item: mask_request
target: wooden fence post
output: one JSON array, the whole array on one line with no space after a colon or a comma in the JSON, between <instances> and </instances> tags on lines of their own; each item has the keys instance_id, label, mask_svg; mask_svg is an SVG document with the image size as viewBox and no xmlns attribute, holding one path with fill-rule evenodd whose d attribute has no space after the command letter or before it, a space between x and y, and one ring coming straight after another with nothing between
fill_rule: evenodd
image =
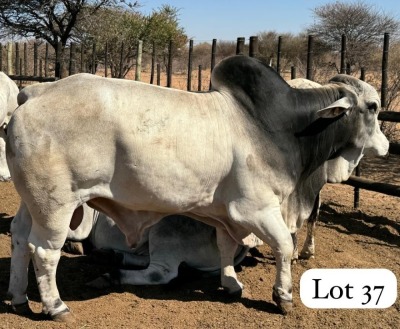
<instances>
[{"instance_id":1,"label":"wooden fence post","mask_svg":"<svg viewBox=\"0 0 400 329\"><path fill-rule=\"evenodd\" d=\"M198 91L201 91L202 89L202 65L199 65L198 68Z\"/></svg>"},{"instance_id":2,"label":"wooden fence post","mask_svg":"<svg viewBox=\"0 0 400 329\"><path fill-rule=\"evenodd\" d=\"M342 34L341 41L341 57L340 68L340 72L341 74L345 74L346 72L346 54L347 50L346 41L346 35L344 34Z\"/></svg>"},{"instance_id":3,"label":"wooden fence post","mask_svg":"<svg viewBox=\"0 0 400 329\"><path fill-rule=\"evenodd\" d=\"M84 71L84 57L85 49L83 44L81 44L80 51L80 72L83 73Z\"/></svg>"},{"instance_id":4,"label":"wooden fence post","mask_svg":"<svg viewBox=\"0 0 400 329\"><path fill-rule=\"evenodd\" d=\"M157 63L157 85L160 86L161 84L161 67L160 63Z\"/></svg>"},{"instance_id":5,"label":"wooden fence post","mask_svg":"<svg viewBox=\"0 0 400 329\"><path fill-rule=\"evenodd\" d=\"M192 77L192 65L193 47L193 39L189 40L189 46L188 61L188 65L187 82L187 90L190 91L191 91Z\"/></svg>"},{"instance_id":6,"label":"wooden fence post","mask_svg":"<svg viewBox=\"0 0 400 329\"><path fill-rule=\"evenodd\" d=\"M75 52L75 48L76 48L74 43L71 43L70 46L70 50L69 67L69 75L73 75L76 73L76 69L75 56L74 58Z\"/></svg>"},{"instance_id":7,"label":"wooden fence post","mask_svg":"<svg viewBox=\"0 0 400 329\"><path fill-rule=\"evenodd\" d=\"M291 79L295 79L296 77L296 67L295 66L291 66Z\"/></svg>"},{"instance_id":8,"label":"wooden fence post","mask_svg":"<svg viewBox=\"0 0 400 329\"><path fill-rule=\"evenodd\" d=\"M357 209L359 208L360 192L360 188L356 187L354 187L354 208ZM355 170L355 175L358 177L362 176L361 175L361 163L359 163ZM360 80L365 81L365 70L362 66L361 71L361 73Z\"/></svg>"},{"instance_id":9,"label":"wooden fence post","mask_svg":"<svg viewBox=\"0 0 400 329\"><path fill-rule=\"evenodd\" d=\"M92 65L91 63L92 68L91 72L92 74L96 74L96 44L97 43L93 42L92 49Z\"/></svg>"},{"instance_id":10,"label":"wooden fence post","mask_svg":"<svg viewBox=\"0 0 400 329\"><path fill-rule=\"evenodd\" d=\"M258 55L258 37L256 36L251 36L249 40L249 56L252 57L257 57Z\"/></svg>"},{"instance_id":11,"label":"wooden fence post","mask_svg":"<svg viewBox=\"0 0 400 329\"><path fill-rule=\"evenodd\" d=\"M365 68L363 67L361 67L360 80L365 81Z\"/></svg>"},{"instance_id":12,"label":"wooden fence post","mask_svg":"<svg viewBox=\"0 0 400 329\"><path fill-rule=\"evenodd\" d=\"M213 69L214 69L216 61L216 52L217 40L215 39L214 38L212 42L211 59L211 68L210 73L212 73ZM212 85L211 80L210 78L209 90L213 89L212 88Z\"/></svg>"},{"instance_id":13,"label":"wooden fence post","mask_svg":"<svg viewBox=\"0 0 400 329\"><path fill-rule=\"evenodd\" d=\"M313 80L312 71L313 53L313 35L309 35L308 40L308 44L307 63L307 69L306 78L309 80Z\"/></svg>"},{"instance_id":14,"label":"wooden fence post","mask_svg":"<svg viewBox=\"0 0 400 329\"><path fill-rule=\"evenodd\" d=\"M346 72L344 72L348 75L352 74L351 73L351 67L350 63L346 63Z\"/></svg>"},{"instance_id":15,"label":"wooden fence post","mask_svg":"<svg viewBox=\"0 0 400 329\"><path fill-rule=\"evenodd\" d=\"M20 75L20 63L19 48L19 44L17 43L15 43L15 71L16 75Z\"/></svg>"},{"instance_id":16,"label":"wooden fence post","mask_svg":"<svg viewBox=\"0 0 400 329\"><path fill-rule=\"evenodd\" d=\"M29 75L28 74L28 56L27 43L24 43L24 66L23 64L24 68L23 71L25 76Z\"/></svg>"},{"instance_id":17,"label":"wooden fence post","mask_svg":"<svg viewBox=\"0 0 400 329\"><path fill-rule=\"evenodd\" d=\"M119 78L123 78L123 58L124 46L124 42L121 42L121 48L120 59L120 63Z\"/></svg>"},{"instance_id":18,"label":"wooden fence post","mask_svg":"<svg viewBox=\"0 0 400 329\"><path fill-rule=\"evenodd\" d=\"M281 68L280 67L281 52L282 40L282 36L279 36L278 39L278 44L277 59L277 63L276 72L280 75Z\"/></svg>"},{"instance_id":19,"label":"wooden fence post","mask_svg":"<svg viewBox=\"0 0 400 329\"><path fill-rule=\"evenodd\" d=\"M136 69L135 72L135 81L140 81L141 79L142 61L143 43L143 41L142 40L138 40L137 51Z\"/></svg>"},{"instance_id":20,"label":"wooden fence post","mask_svg":"<svg viewBox=\"0 0 400 329\"><path fill-rule=\"evenodd\" d=\"M355 187L354 190L354 208L357 209L359 208L360 193L360 189L357 187ZM355 172L356 176L359 177L361 176L360 164L357 165Z\"/></svg>"},{"instance_id":21,"label":"wooden fence post","mask_svg":"<svg viewBox=\"0 0 400 329\"><path fill-rule=\"evenodd\" d=\"M34 76L38 76L38 45L36 41L35 40L34 47L34 55L33 70L33 74Z\"/></svg>"},{"instance_id":22,"label":"wooden fence post","mask_svg":"<svg viewBox=\"0 0 400 329\"><path fill-rule=\"evenodd\" d=\"M105 47L104 64L104 75L107 79L108 75L108 43L106 40Z\"/></svg>"},{"instance_id":23,"label":"wooden fence post","mask_svg":"<svg viewBox=\"0 0 400 329\"><path fill-rule=\"evenodd\" d=\"M156 57L156 46L154 41L153 40L152 53L151 70L150 80L150 84L153 84L154 82L155 65Z\"/></svg>"},{"instance_id":24,"label":"wooden fence post","mask_svg":"<svg viewBox=\"0 0 400 329\"><path fill-rule=\"evenodd\" d=\"M44 69L45 77L48 77L48 67L49 51L49 45L50 44L46 43L45 50L45 67Z\"/></svg>"},{"instance_id":25,"label":"wooden fence post","mask_svg":"<svg viewBox=\"0 0 400 329\"><path fill-rule=\"evenodd\" d=\"M244 54L244 50L245 38L243 37L238 37L237 40L236 55L242 55Z\"/></svg>"},{"instance_id":26,"label":"wooden fence post","mask_svg":"<svg viewBox=\"0 0 400 329\"><path fill-rule=\"evenodd\" d=\"M56 51L56 55L55 72L55 77L57 78L61 78L61 46L61 42L58 42L57 44Z\"/></svg>"},{"instance_id":27,"label":"wooden fence post","mask_svg":"<svg viewBox=\"0 0 400 329\"><path fill-rule=\"evenodd\" d=\"M167 72L167 87L171 87L172 85L172 60L173 60L172 56L173 48L173 43L171 39L169 43L168 53L168 57Z\"/></svg>"},{"instance_id":28,"label":"wooden fence post","mask_svg":"<svg viewBox=\"0 0 400 329\"><path fill-rule=\"evenodd\" d=\"M385 33L384 36L383 54L382 59L382 72L381 93L381 107L385 109L386 111L387 102L387 98L388 78L388 65L389 45L389 33Z\"/></svg>"},{"instance_id":29,"label":"wooden fence post","mask_svg":"<svg viewBox=\"0 0 400 329\"><path fill-rule=\"evenodd\" d=\"M8 75L12 75L14 74L12 62L13 62L13 54L12 56L13 50L13 44L12 42L8 42L7 47L7 71Z\"/></svg>"}]
</instances>

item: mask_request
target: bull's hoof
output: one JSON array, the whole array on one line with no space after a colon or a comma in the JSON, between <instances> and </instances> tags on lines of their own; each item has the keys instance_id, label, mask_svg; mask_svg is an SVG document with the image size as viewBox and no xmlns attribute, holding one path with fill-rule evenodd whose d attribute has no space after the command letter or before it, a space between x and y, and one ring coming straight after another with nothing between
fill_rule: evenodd
<instances>
[{"instance_id":1,"label":"bull's hoof","mask_svg":"<svg viewBox=\"0 0 400 329\"><path fill-rule=\"evenodd\" d=\"M315 258L314 254L309 252L302 252L300 255L300 259L306 260L313 259Z\"/></svg>"},{"instance_id":2,"label":"bull's hoof","mask_svg":"<svg viewBox=\"0 0 400 329\"><path fill-rule=\"evenodd\" d=\"M224 288L230 297L235 299L237 298L241 298L243 294L243 289L233 290L229 290L226 288Z\"/></svg>"},{"instance_id":3,"label":"bull's hoof","mask_svg":"<svg viewBox=\"0 0 400 329\"><path fill-rule=\"evenodd\" d=\"M80 255L84 255L84 251L83 246L81 242L70 241L66 241L63 247L63 251L73 254Z\"/></svg>"},{"instance_id":4,"label":"bull's hoof","mask_svg":"<svg viewBox=\"0 0 400 329\"><path fill-rule=\"evenodd\" d=\"M32 315L34 314L30 308L29 305L28 300L27 302L20 304L11 306L12 310L15 314L27 316Z\"/></svg>"},{"instance_id":5,"label":"bull's hoof","mask_svg":"<svg viewBox=\"0 0 400 329\"><path fill-rule=\"evenodd\" d=\"M306 260L315 258L315 249L312 247L304 247L301 252L300 254L300 258Z\"/></svg>"},{"instance_id":6,"label":"bull's hoof","mask_svg":"<svg viewBox=\"0 0 400 329\"><path fill-rule=\"evenodd\" d=\"M241 296L242 292L244 288L244 285L234 277L228 276L224 276L226 277L221 278L221 284L223 288L229 295L234 296Z\"/></svg>"},{"instance_id":7,"label":"bull's hoof","mask_svg":"<svg viewBox=\"0 0 400 329\"><path fill-rule=\"evenodd\" d=\"M286 315L292 311L293 305L293 301L291 300L286 300L282 299L276 291L274 288L273 290L272 298L274 302L275 302L282 313L284 315Z\"/></svg>"},{"instance_id":8,"label":"bull's hoof","mask_svg":"<svg viewBox=\"0 0 400 329\"><path fill-rule=\"evenodd\" d=\"M76 318L73 313L72 313L69 311L65 311L60 313L59 313L52 316L53 321L67 323L74 323L76 322Z\"/></svg>"}]
</instances>

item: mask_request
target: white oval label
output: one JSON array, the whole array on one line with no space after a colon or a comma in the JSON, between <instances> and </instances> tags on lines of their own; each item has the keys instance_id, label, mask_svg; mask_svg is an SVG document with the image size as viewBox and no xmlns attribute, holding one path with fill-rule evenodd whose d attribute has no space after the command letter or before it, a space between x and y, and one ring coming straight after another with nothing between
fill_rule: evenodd
<instances>
[{"instance_id":1,"label":"white oval label","mask_svg":"<svg viewBox=\"0 0 400 329\"><path fill-rule=\"evenodd\" d=\"M385 269L311 269L304 272L300 280L300 297L304 305L310 308L378 308L387 308L394 304L397 298L397 279L392 271Z\"/></svg>"}]
</instances>

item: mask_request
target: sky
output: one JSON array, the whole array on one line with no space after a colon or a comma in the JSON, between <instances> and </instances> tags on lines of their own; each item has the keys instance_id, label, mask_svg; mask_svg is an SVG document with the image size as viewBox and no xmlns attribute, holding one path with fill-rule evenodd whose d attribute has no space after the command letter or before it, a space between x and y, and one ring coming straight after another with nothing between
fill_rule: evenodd
<instances>
[{"instance_id":1,"label":"sky","mask_svg":"<svg viewBox=\"0 0 400 329\"><path fill-rule=\"evenodd\" d=\"M313 23L314 19L312 9L328 3L336 2L333 0L185 0L138 0L141 6L140 11L147 14L158 8L163 4L169 4L179 9L180 24L185 30L186 34L196 42L210 41L213 39L234 41L239 37L245 37L246 39L263 31L275 31L279 33L290 33L297 34ZM400 0L362 0L367 4L372 4L377 10L382 11L400 20Z\"/></svg>"}]
</instances>

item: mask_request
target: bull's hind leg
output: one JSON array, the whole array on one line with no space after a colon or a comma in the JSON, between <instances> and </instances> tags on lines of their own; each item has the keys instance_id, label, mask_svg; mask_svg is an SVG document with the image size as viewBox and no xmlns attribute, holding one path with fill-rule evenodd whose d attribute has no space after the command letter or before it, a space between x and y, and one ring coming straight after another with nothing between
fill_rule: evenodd
<instances>
[{"instance_id":1,"label":"bull's hind leg","mask_svg":"<svg viewBox=\"0 0 400 329\"><path fill-rule=\"evenodd\" d=\"M302 250L300 254L300 258L305 259L307 259L314 258L315 252L315 233L316 223L319 216L320 200L319 193L316 199L312 212L307 222L307 234Z\"/></svg>"},{"instance_id":2,"label":"bull's hind leg","mask_svg":"<svg viewBox=\"0 0 400 329\"><path fill-rule=\"evenodd\" d=\"M25 204L22 201L19 209L11 224L12 244L12 253L11 260L10 277L8 293L11 298L12 306L15 312L20 313L29 313L30 311L28 303L27 292L26 292L28 284L28 270L30 259L30 254L28 246L28 237L31 230L32 220L27 208Z\"/></svg>"},{"instance_id":3,"label":"bull's hind leg","mask_svg":"<svg viewBox=\"0 0 400 329\"><path fill-rule=\"evenodd\" d=\"M43 313L48 314L56 321L69 322L74 321L74 318L66 304L61 300L56 283L56 272L61 253L61 249L67 237L70 221L74 208L70 207L64 207L58 209L50 214L45 215L38 212L32 215L32 229L29 235L28 244L31 253L39 291L43 307Z\"/></svg>"},{"instance_id":4,"label":"bull's hind leg","mask_svg":"<svg viewBox=\"0 0 400 329\"><path fill-rule=\"evenodd\" d=\"M232 202L229 206L229 214L234 221L238 222L261 239L271 247L276 260L276 277L273 289L273 299L284 314L288 313L292 308L292 289L291 266L291 260L294 248L292 238L288 228L283 220L278 201L278 205L274 207L270 205L263 208L258 204L249 205L246 201L242 204L239 202Z\"/></svg>"},{"instance_id":5,"label":"bull's hind leg","mask_svg":"<svg viewBox=\"0 0 400 329\"><path fill-rule=\"evenodd\" d=\"M294 248L292 259L292 264L296 264L298 260L298 239L297 232L291 234Z\"/></svg>"}]
</instances>

